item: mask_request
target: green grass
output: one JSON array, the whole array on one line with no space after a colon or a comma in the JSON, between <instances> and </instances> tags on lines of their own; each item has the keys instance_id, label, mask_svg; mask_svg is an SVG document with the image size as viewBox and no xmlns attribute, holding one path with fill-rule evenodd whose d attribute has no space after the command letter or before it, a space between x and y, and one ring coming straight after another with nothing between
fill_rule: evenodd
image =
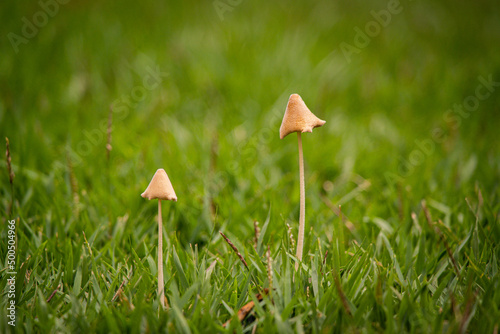
<instances>
[{"instance_id":1,"label":"green grass","mask_svg":"<svg viewBox=\"0 0 500 334\"><path fill-rule=\"evenodd\" d=\"M10 32L22 35L23 16L30 20L42 8L35 2L9 1L2 5L0 35L0 136L9 138L14 172L13 213L8 212L12 195L5 160L0 161L0 244L0 332L192 332L256 332L370 333L374 332L449 333L464 332L493 333L500 327L499 223L500 149L498 136L500 125L500 87L496 87L467 114L448 111L476 94L480 76L500 82L500 19L495 2L401 1L401 11L348 62L340 50L341 43L355 44L355 29L373 20L370 12L388 8L388 1L320 2L242 1L220 18L212 2L144 3L131 1L90 3L75 0L60 6L58 13L15 53L7 37ZM328 123L303 137L306 180L306 226L304 259L297 273L286 223L297 237L299 210L298 151L294 135L279 141L278 129L290 93L299 93L312 111ZM156 202L139 197L158 168L166 169L179 200L163 205L165 289L170 308L158 314ZM7 259L8 223L16 218L16 328L7 325ZM114 106L111 155L106 159L106 131L110 104ZM269 245L272 262L272 288L259 304L255 295L270 286L266 253ZM250 300L257 303L249 317L240 324L235 313ZM225 232L249 264L248 271L218 233ZM255 250L253 220L259 221L262 232ZM162 72L155 85L149 78L154 70ZM430 218L428 222L421 201L426 202ZM343 220L336 215L341 204ZM124 291L113 299L121 284Z\"/></svg>"}]
</instances>

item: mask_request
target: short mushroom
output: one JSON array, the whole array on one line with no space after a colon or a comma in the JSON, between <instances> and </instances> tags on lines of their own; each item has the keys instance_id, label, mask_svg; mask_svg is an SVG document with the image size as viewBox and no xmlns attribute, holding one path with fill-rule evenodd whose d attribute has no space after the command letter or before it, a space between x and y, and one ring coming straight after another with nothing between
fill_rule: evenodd
<instances>
[{"instance_id":1,"label":"short mushroom","mask_svg":"<svg viewBox=\"0 0 500 334\"><path fill-rule=\"evenodd\" d=\"M158 296L162 307L165 308L164 282L163 279L163 267L162 244L162 223L161 200L166 200L177 201L177 197L167 174L164 169L158 169L154 175L150 183L145 191L140 195L144 198L150 199L158 199Z\"/></svg>"},{"instance_id":2,"label":"short mushroom","mask_svg":"<svg viewBox=\"0 0 500 334\"><path fill-rule=\"evenodd\" d=\"M302 99L298 94L292 94L289 99L282 123L280 127L280 139L282 139L289 134L293 132L297 132L298 139L299 157L300 191L300 204L299 227L296 256L299 262L296 263L295 268L297 270L302 259L304 235L305 215L305 193L304 170L304 166L302 144L301 133L308 132L312 132L312 129L323 125L327 122L320 119L313 114L308 108Z\"/></svg>"}]
</instances>

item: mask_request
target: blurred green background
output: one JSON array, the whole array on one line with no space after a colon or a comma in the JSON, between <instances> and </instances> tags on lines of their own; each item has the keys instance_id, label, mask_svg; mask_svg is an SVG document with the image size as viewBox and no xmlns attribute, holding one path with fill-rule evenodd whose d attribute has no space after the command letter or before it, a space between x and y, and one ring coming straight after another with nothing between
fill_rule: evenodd
<instances>
[{"instance_id":1,"label":"blurred green background","mask_svg":"<svg viewBox=\"0 0 500 334\"><path fill-rule=\"evenodd\" d=\"M14 173L14 213L8 216L11 192L3 158L0 182L2 219L20 216L24 235L39 235L42 240L70 238L82 243L81 232L93 236L93 247L100 248L112 239L117 248L138 247L147 240L155 240L156 205L139 197L158 167L166 169L179 200L164 207L168 233L176 234L183 246L209 244L221 228L243 241L252 237L254 219L263 222L270 213L270 243L282 234L287 222L296 230L299 206L297 147L295 135L279 140L278 129L290 94L299 93L313 113L326 121L325 126L303 136L306 165L306 230L313 227L330 241L336 216L329 207L338 203L357 231L349 239L373 240L380 226L370 223L373 217L381 217L394 228L417 211L423 198L442 210L467 210L466 197L477 200L478 188L494 213L497 230L500 174L500 13L496 1L245 1L93 1L71 0L66 3L5 0L0 6L0 135L10 139ZM20 236L19 259L25 259L36 247ZM110 106L113 110L111 153L106 159L107 128ZM445 223L463 237L467 231L458 218L448 217ZM374 21L380 13L391 13L384 26ZM450 110L465 103L470 110L462 114ZM494 82L488 91L480 77ZM479 85L480 93L489 93L488 98L475 98ZM367 31L367 24L380 30Z\"/></svg>"},{"instance_id":2,"label":"blurred green background","mask_svg":"<svg viewBox=\"0 0 500 334\"><path fill-rule=\"evenodd\" d=\"M147 205L139 196L156 169L165 167L178 194L179 229L191 230L202 221L209 192L215 199L219 220L240 228L245 217L263 220L269 203L295 205L298 197L296 139L278 140L278 130L289 94L299 93L313 112L328 123L304 137L308 192L322 191L327 180L337 185L326 189L331 198L347 194L354 173L373 182L372 193L361 203L344 208L362 217L372 209L384 213L391 205L383 195L393 175L402 175L413 189L404 196L455 196L457 189L469 190L479 180L489 193L498 193L499 171L499 86L466 117L446 112L475 93L479 75L500 82L500 14L492 0L473 3L462 1L387 1L254 2L109 2L70 1L59 5L55 15L45 15L47 24L35 27L36 35L17 44L17 54L10 40L14 33L22 39L27 19L30 23L44 22L42 12L50 12L36 2L10 1L2 3L0 101L1 134L10 138L16 174L16 197L21 199L31 193L32 201L26 198L19 209L34 216L52 206L54 200L71 192L58 163L66 166L69 155L81 190L86 193L80 204L94 207L96 224L105 217L104 207L93 205L107 198L116 213L133 215ZM399 9L365 46L345 58L341 43L356 47L356 27L364 31L368 22L375 21L372 11L379 13L394 5ZM410 154L420 148L415 141L432 140L435 128L445 131L445 141L408 168ZM106 162L106 127L110 105L115 105L110 163ZM6 177L1 179L3 196L8 192ZM214 142L218 143L216 153L211 153ZM288 210L280 210L286 219ZM193 234L188 240L200 238Z\"/></svg>"}]
</instances>

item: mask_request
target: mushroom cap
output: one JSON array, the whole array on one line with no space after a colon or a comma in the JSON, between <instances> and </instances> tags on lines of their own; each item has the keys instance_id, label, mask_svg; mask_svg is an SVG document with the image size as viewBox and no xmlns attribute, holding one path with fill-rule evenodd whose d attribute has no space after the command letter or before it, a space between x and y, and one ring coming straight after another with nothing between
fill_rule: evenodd
<instances>
[{"instance_id":1,"label":"mushroom cap","mask_svg":"<svg viewBox=\"0 0 500 334\"><path fill-rule=\"evenodd\" d=\"M280 129L280 139L282 139L289 134L293 132L312 132L312 129L323 125L327 122L320 119L313 114L308 108L302 99L298 94L292 94L289 99Z\"/></svg>"},{"instance_id":2,"label":"mushroom cap","mask_svg":"<svg viewBox=\"0 0 500 334\"><path fill-rule=\"evenodd\" d=\"M150 183L145 191L141 195L142 197L150 200L153 199L168 200L177 201L177 197L170 181L167 174L164 169L158 169L154 175Z\"/></svg>"}]
</instances>

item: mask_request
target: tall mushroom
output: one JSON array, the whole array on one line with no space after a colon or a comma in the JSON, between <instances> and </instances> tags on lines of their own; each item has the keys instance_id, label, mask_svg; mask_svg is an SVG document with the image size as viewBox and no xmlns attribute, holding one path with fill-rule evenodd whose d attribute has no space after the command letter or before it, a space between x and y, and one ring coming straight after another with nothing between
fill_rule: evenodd
<instances>
[{"instance_id":1,"label":"tall mushroom","mask_svg":"<svg viewBox=\"0 0 500 334\"><path fill-rule=\"evenodd\" d=\"M296 263L295 268L298 271L299 263L302 259L304 235L305 217L305 193L304 170L303 152L302 145L301 133L308 132L312 132L312 129L323 125L327 122L320 119L313 114L308 108L302 99L298 94L292 94L289 99L282 123L280 127L280 139L282 139L289 134L293 132L297 132L298 139L299 159L300 189L300 206L299 227L296 256L299 262Z\"/></svg>"},{"instance_id":2,"label":"tall mushroom","mask_svg":"<svg viewBox=\"0 0 500 334\"><path fill-rule=\"evenodd\" d=\"M164 282L163 279L163 267L162 244L162 223L161 200L168 200L177 201L177 197L167 174L164 169L158 169L154 175L150 183L145 191L140 195L144 198L150 199L158 199L158 295L162 307L165 308Z\"/></svg>"}]
</instances>

